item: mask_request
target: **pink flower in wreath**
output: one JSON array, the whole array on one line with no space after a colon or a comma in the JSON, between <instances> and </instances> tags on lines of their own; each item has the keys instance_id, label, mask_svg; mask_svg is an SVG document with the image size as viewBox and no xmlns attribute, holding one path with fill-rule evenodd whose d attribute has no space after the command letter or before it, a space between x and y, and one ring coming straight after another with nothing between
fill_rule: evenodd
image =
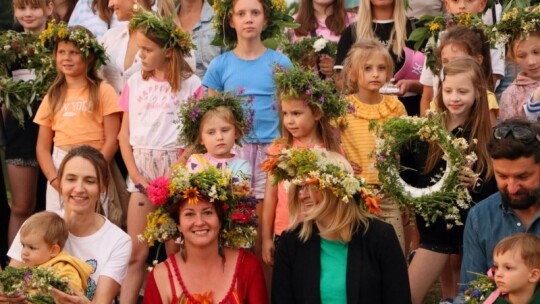
<instances>
[{"instance_id":1,"label":"pink flower in wreath","mask_svg":"<svg viewBox=\"0 0 540 304\"><path fill-rule=\"evenodd\" d=\"M153 205L160 206L164 205L167 201L169 194L169 184L170 182L168 178L162 176L152 180L146 190L149 199Z\"/></svg>"}]
</instances>

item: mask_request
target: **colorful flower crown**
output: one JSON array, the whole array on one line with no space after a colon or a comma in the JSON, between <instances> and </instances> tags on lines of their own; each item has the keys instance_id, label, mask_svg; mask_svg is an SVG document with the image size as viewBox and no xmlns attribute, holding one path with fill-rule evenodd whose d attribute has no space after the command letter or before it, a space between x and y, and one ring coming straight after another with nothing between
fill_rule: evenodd
<instances>
[{"instance_id":1,"label":"colorful flower crown","mask_svg":"<svg viewBox=\"0 0 540 304\"><path fill-rule=\"evenodd\" d=\"M283 40L285 35L285 28L297 28L299 25L295 23L292 15L287 12L287 3L283 0L261 0L268 9L267 23L261 34L261 41L273 39L277 41ZM218 46L223 46L229 49L235 48L237 41L237 35L235 29L230 26L228 17L233 15L233 0L213 0L213 7L215 15L213 19L213 25L216 33L215 38L212 44ZM276 48L279 42L266 43L273 46L272 48Z\"/></svg>"},{"instance_id":2,"label":"colorful flower crown","mask_svg":"<svg viewBox=\"0 0 540 304\"><path fill-rule=\"evenodd\" d=\"M441 14L434 16L427 15L420 18L417 24L421 24L424 26L418 26L409 36L408 40L415 42L414 49L419 50L427 40L427 42L423 51L426 57L426 65L434 74L438 74L439 71L436 63L434 51L438 46L438 42L441 32L455 25L480 28L485 29L486 25L484 24L480 15L464 13L460 15Z\"/></svg>"},{"instance_id":3,"label":"colorful flower crown","mask_svg":"<svg viewBox=\"0 0 540 304\"><path fill-rule=\"evenodd\" d=\"M241 89L236 94L230 93L220 93L215 96L206 96L201 99L191 98L181 105L180 110L180 122L182 127L179 137L179 143L186 145L194 145L197 152L205 152L206 148L197 141L199 134L201 122L206 113L219 107L225 107L231 110L236 121L241 128L244 134L249 134L254 121L254 112L251 106L253 99L252 97L247 98L241 97L245 90ZM236 143L241 146L241 138L236 138Z\"/></svg>"},{"instance_id":4,"label":"colorful flower crown","mask_svg":"<svg viewBox=\"0 0 540 304\"><path fill-rule=\"evenodd\" d=\"M48 25L46 29L41 33L39 37L41 45L49 50L53 50L56 44L60 41L72 42L81 52L84 59L86 60L89 56L94 55L95 67L97 69L108 61L105 49L87 29L81 26L69 28L66 23L63 22L57 23L54 18Z\"/></svg>"},{"instance_id":5,"label":"colorful flower crown","mask_svg":"<svg viewBox=\"0 0 540 304\"><path fill-rule=\"evenodd\" d=\"M288 68L278 65L274 69L274 78L277 90L281 98L294 97L303 97L303 94L309 98L306 101L310 104L320 108L326 118L330 120L339 118L354 110L348 102L337 90L333 82L320 79L316 73L309 69L304 69L296 65Z\"/></svg>"},{"instance_id":6,"label":"colorful flower crown","mask_svg":"<svg viewBox=\"0 0 540 304\"><path fill-rule=\"evenodd\" d=\"M246 181L241 181L233 177L230 170L221 171L213 167L196 173L191 173L183 166L176 166L171 173L171 178L162 177L152 180L146 190L149 200L159 208L147 215L147 223L144 233L139 236L139 240L145 241L152 247L156 241L163 242L180 236L176 224L170 213L172 207L185 201L189 204L195 204L202 200L214 203L216 208L221 208L224 214L224 220L221 229L221 238L225 246L233 248L253 247L256 237L257 217L255 213L255 207L258 201L255 197L250 194L250 188Z\"/></svg>"},{"instance_id":7,"label":"colorful flower crown","mask_svg":"<svg viewBox=\"0 0 540 304\"><path fill-rule=\"evenodd\" d=\"M8 297L17 297L22 295L27 298L28 303L55 303L51 293L52 287L68 294L73 294L67 278L58 277L53 268L31 267L16 268L8 266L2 271L0 271L0 294L4 294Z\"/></svg>"},{"instance_id":8,"label":"colorful flower crown","mask_svg":"<svg viewBox=\"0 0 540 304\"><path fill-rule=\"evenodd\" d=\"M129 25L131 30L142 30L144 34L150 34L160 41L164 43L163 50L166 50L172 48L179 48L183 55L190 55L191 50L195 47L192 41L190 34L180 29L174 22L171 16L161 17L155 12L148 12L143 9L138 9L131 18Z\"/></svg>"},{"instance_id":9,"label":"colorful flower crown","mask_svg":"<svg viewBox=\"0 0 540 304\"><path fill-rule=\"evenodd\" d=\"M369 189L363 178L357 179L352 172L347 172L341 167L333 163L328 160L328 150L317 147L314 148L298 148L282 149L278 155L268 155L268 157L261 166L262 170L266 171L274 176L274 185L285 180L285 189L291 184L299 186L310 185L316 186L320 189L330 189L334 195L340 198L343 202L348 203L354 196L362 208L372 213L379 212L380 210L377 204L379 199L374 197L377 195Z\"/></svg>"},{"instance_id":10,"label":"colorful flower crown","mask_svg":"<svg viewBox=\"0 0 540 304\"><path fill-rule=\"evenodd\" d=\"M305 66L305 61L316 56L320 55L325 54L335 59L337 52L337 43L333 41L329 41L321 36L319 37L307 38L299 39L293 43L289 41L285 42L282 48L283 49L283 53L287 55L292 62L300 65Z\"/></svg>"},{"instance_id":11,"label":"colorful flower crown","mask_svg":"<svg viewBox=\"0 0 540 304\"><path fill-rule=\"evenodd\" d=\"M503 14L500 21L492 27L492 34L489 41L494 44L507 45L516 40L527 39L531 33L540 30L540 6L537 5L529 7L523 8L514 7Z\"/></svg>"}]
</instances>

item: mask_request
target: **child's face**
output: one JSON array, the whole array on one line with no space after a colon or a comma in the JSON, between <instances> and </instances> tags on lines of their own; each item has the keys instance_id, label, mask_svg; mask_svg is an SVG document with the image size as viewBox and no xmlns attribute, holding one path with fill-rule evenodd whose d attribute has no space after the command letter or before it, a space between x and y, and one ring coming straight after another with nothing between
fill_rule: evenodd
<instances>
[{"instance_id":1,"label":"child's face","mask_svg":"<svg viewBox=\"0 0 540 304\"><path fill-rule=\"evenodd\" d=\"M533 290L538 278L533 275L533 269L529 268L524 262L519 251L520 250L509 250L502 254L494 255L494 267L496 268L495 277L495 281L498 288L504 293L517 293L525 290L532 285Z\"/></svg>"},{"instance_id":2,"label":"child's face","mask_svg":"<svg viewBox=\"0 0 540 304\"><path fill-rule=\"evenodd\" d=\"M48 261L54 257L58 254L54 247L47 244L44 239L44 235L38 231L31 231L26 234L20 236L21 244L22 242L23 247L21 255L22 260L26 265L31 266L35 266L40 265Z\"/></svg>"},{"instance_id":3,"label":"child's face","mask_svg":"<svg viewBox=\"0 0 540 304\"><path fill-rule=\"evenodd\" d=\"M266 18L264 14L263 6L259 0L236 0L234 2L232 16L230 19L230 26L236 30L238 39L253 40L259 40L263 29L266 24Z\"/></svg>"},{"instance_id":4,"label":"child's face","mask_svg":"<svg viewBox=\"0 0 540 304\"><path fill-rule=\"evenodd\" d=\"M373 92L378 91L386 83L388 76L389 70L384 55L380 54L375 54L367 59L363 64L361 62L358 71L357 83L359 89Z\"/></svg>"},{"instance_id":5,"label":"child's face","mask_svg":"<svg viewBox=\"0 0 540 304\"><path fill-rule=\"evenodd\" d=\"M307 102L301 99L284 99L281 104L283 126L289 131L294 138L306 144L316 139L316 130L317 122L321 117L316 117L311 109L307 104Z\"/></svg>"},{"instance_id":6,"label":"child's face","mask_svg":"<svg viewBox=\"0 0 540 304\"><path fill-rule=\"evenodd\" d=\"M448 12L453 15L458 15L464 13L474 14L481 13L484 9L486 5L487 1L485 0L445 0L445 5Z\"/></svg>"},{"instance_id":7,"label":"child's face","mask_svg":"<svg viewBox=\"0 0 540 304\"><path fill-rule=\"evenodd\" d=\"M200 133L201 142L206 148L210 155L216 158L229 158L232 156L231 151L235 143L236 137L236 131L235 126L217 115L213 115L205 120L201 127Z\"/></svg>"},{"instance_id":8,"label":"child's face","mask_svg":"<svg viewBox=\"0 0 540 304\"><path fill-rule=\"evenodd\" d=\"M516 63L520 66L522 73L531 78L535 80L540 81L540 37L531 35L527 40L524 40L514 43L513 48L513 58Z\"/></svg>"},{"instance_id":9,"label":"child's face","mask_svg":"<svg viewBox=\"0 0 540 304\"><path fill-rule=\"evenodd\" d=\"M139 55L141 59L141 69L147 72L151 72L157 70L165 71L167 64L167 56L160 46L150 39L141 32L137 31L136 43L139 49Z\"/></svg>"},{"instance_id":10,"label":"child's face","mask_svg":"<svg viewBox=\"0 0 540 304\"><path fill-rule=\"evenodd\" d=\"M454 59L458 57L470 57L470 55L466 51L459 47L453 44L447 44L442 48L441 53L441 61L443 66Z\"/></svg>"},{"instance_id":11,"label":"child's face","mask_svg":"<svg viewBox=\"0 0 540 304\"><path fill-rule=\"evenodd\" d=\"M46 10L39 6L26 5L23 7L14 7L14 14L17 22L21 24L26 31L35 33L39 33L45 29L47 18L49 16L52 14L52 3L48 3Z\"/></svg>"},{"instance_id":12,"label":"child's face","mask_svg":"<svg viewBox=\"0 0 540 304\"><path fill-rule=\"evenodd\" d=\"M449 113L453 116L463 118L467 118L476 99L476 91L469 73L461 73L459 74L446 76L442 84L442 94L443 102Z\"/></svg>"},{"instance_id":13,"label":"child's face","mask_svg":"<svg viewBox=\"0 0 540 304\"><path fill-rule=\"evenodd\" d=\"M83 58L81 51L71 42L60 41L58 44L55 55L57 68L59 72L63 73L67 77L79 77L85 75L87 67L87 62Z\"/></svg>"}]
</instances>

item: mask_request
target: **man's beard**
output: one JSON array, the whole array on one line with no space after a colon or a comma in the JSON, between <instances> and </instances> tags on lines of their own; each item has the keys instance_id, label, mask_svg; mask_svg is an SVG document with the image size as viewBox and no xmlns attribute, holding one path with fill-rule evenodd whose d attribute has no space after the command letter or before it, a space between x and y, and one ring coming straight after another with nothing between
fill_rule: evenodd
<instances>
[{"instance_id":1,"label":"man's beard","mask_svg":"<svg viewBox=\"0 0 540 304\"><path fill-rule=\"evenodd\" d=\"M516 194L519 198L512 199L509 194L507 190L501 192L502 201L504 206L507 207L518 210L523 210L527 209L536 203L540 201L540 186L535 189L531 191L528 191L524 189L520 189Z\"/></svg>"}]
</instances>

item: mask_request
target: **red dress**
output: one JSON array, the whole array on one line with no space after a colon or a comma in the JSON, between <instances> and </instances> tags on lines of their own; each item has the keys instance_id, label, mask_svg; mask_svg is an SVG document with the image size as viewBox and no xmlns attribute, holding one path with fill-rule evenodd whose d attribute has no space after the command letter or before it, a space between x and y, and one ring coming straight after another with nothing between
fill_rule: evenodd
<instances>
[{"instance_id":1,"label":"red dress","mask_svg":"<svg viewBox=\"0 0 540 304\"><path fill-rule=\"evenodd\" d=\"M261 266L255 256L240 248L232 283L227 294L219 303L226 304L255 303L268 304L268 299L264 277ZM197 303L204 304L214 303L208 301L211 290L205 294L191 294L185 287L179 268L172 253L164 263L168 272L168 277L173 297L171 304L193 304ZM148 277L144 295L144 304L150 304L163 303L157 285L153 270ZM179 296L177 293L174 282L178 281L182 289ZM162 284L165 282L158 282Z\"/></svg>"}]
</instances>

